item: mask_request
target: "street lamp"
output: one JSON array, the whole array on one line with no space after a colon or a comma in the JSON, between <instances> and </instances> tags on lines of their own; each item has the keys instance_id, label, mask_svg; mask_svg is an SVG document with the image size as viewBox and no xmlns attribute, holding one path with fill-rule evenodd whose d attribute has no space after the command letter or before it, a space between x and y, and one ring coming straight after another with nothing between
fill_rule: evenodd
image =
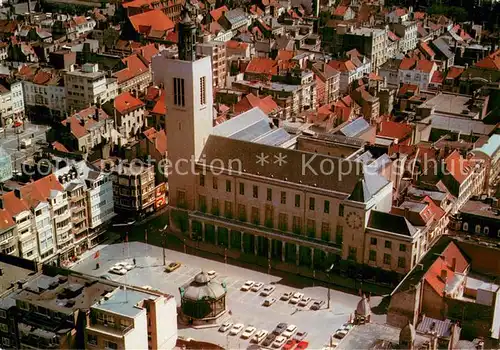
<instances>
[{"instance_id":1,"label":"street lamp","mask_svg":"<svg viewBox=\"0 0 500 350\"><path fill-rule=\"evenodd\" d=\"M162 230L161 228L161 234L163 238L162 250L163 254L163 264L165 267L166 263L166 240L168 224L166 224Z\"/></svg>"},{"instance_id":2,"label":"street lamp","mask_svg":"<svg viewBox=\"0 0 500 350\"><path fill-rule=\"evenodd\" d=\"M329 311L330 307L330 303L331 295L330 285L331 281L330 277L330 273L332 270L334 266L333 262L331 265L326 271L327 276L329 284L328 282L327 302L327 308Z\"/></svg>"}]
</instances>

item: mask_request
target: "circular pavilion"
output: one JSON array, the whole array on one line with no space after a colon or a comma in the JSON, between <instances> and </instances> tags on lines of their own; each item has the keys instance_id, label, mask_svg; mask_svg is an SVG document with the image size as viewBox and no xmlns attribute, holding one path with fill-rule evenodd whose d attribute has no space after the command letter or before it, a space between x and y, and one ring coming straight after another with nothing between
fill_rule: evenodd
<instances>
[{"instance_id":1,"label":"circular pavilion","mask_svg":"<svg viewBox=\"0 0 500 350\"><path fill-rule=\"evenodd\" d=\"M226 295L227 291L224 283L218 283L210 279L207 273L201 271L189 284L179 288L181 299L181 317L186 323L193 324L217 323L218 319L226 313Z\"/></svg>"}]
</instances>

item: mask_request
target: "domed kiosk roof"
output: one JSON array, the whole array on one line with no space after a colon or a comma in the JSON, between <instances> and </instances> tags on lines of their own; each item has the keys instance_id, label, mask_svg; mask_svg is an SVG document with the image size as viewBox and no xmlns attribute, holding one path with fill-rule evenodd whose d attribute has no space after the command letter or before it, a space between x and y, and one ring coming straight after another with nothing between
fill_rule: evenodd
<instances>
[{"instance_id":1,"label":"domed kiosk roof","mask_svg":"<svg viewBox=\"0 0 500 350\"><path fill-rule=\"evenodd\" d=\"M193 281L186 287L183 294L183 298L193 300L219 299L226 294L226 290L222 285L215 282L211 280L209 276L205 272L201 272L195 276Z\"/></svg>"},{"instance_id":2,"label":"domed kiosk roof","mask_svg":"<svg viewBox=\"0 0 500 350\"><path fill-rule=\"evenodd\" d=\"M371 309L367 298L366 295L363 294L363 295L360 301L358 302L355 314L358 316L368 317L371 313Z\"/></svg>"}]
</instances>

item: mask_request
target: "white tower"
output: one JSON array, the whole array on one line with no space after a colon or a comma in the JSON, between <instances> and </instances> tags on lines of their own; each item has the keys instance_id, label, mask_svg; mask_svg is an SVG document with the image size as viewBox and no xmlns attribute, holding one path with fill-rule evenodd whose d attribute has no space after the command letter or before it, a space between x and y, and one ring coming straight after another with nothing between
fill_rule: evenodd
<instances>
[{"instance_id":1,"label":"white tower","mask_svg":"<svg viewBox=\"0 0 500 350\"><path fill-rule=\"evenodd\" d=\"M152 67L155 80L164 82L167 113L166 119L167 153L171 166L168 178L169 192L169 205L189 209L194 209L196 175L193 173L191 163L199 158L205 143L213 128L213 99L211 58L207 57L196 59L195 55L196 49L196 27L190 18L189 13L185 10L179 26L179 59L170 59L166 57L166 50L153 58Z\"/></svg>"}]
</instances>

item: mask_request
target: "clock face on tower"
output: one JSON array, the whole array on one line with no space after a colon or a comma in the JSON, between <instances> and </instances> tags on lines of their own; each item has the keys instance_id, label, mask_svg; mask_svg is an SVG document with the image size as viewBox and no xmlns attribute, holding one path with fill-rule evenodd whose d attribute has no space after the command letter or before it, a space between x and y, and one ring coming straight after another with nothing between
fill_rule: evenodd
<instances>
[{"instance_id":1,"label":"clock face on tower","mask_svg":"<svg viewBox=\"0 0 500 350\"><path fill-rule=\"evenodd\" d=\"M360 229L362 226L362 219L360 215L356 212L348 212L346 216L346 220L347 226L353 229Z\"/></svg>"}]
</instances>

